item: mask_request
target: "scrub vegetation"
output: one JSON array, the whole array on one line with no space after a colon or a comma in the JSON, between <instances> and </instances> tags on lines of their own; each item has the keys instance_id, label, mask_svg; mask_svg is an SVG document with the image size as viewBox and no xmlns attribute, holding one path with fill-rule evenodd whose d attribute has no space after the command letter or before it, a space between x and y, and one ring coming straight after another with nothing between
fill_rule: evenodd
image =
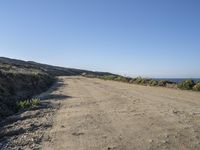
<instances>
[{"instance_id":1,"label":"scrub vegetation","mask_svg":"<svg viewBox=\"0 0 200 150\"><path fill-rule=\"evenodd\" d=\"M85 74L82 76L88 77L97 78L105 80L110 80L124 82L134 84L136 84L148 86L164 87L173 88L178 88L182 90L189 90L200 91L200 82L196 83L192 80L187 80L180 82L182 83L177 83L165 80L159 80L144 78L140 77L134 78L126 77L117 75L107 76L96 76L93 74Z\"/></svg>"},{"instance_id":2,"label":"scrub vegetation","mask_svg":"<svg viewBox=\"0 0 200 150\"><path fill-rule=\"evenodd\" d=\"M21 110L25 110L31 108L36 107L40 105L40 99L36 98L34 98L30 100L23 100L18 102L18 109Z\"/></svg>"},{"instance_id":3,"label":"scrub vegetation","mask_svg":"<svg viewBox=\"0 0 200 150\"><path fill-rule=\"evenodd\" d=\"M193 90L198 91L200 91L200 82L198 82L193 88Z\"/></svg>"}]
</instances>

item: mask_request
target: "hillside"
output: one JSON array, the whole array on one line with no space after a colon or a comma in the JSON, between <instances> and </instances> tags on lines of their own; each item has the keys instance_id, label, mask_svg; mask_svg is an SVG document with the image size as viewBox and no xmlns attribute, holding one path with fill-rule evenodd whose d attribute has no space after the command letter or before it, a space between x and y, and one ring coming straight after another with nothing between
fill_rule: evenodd
<instances>
[{"instance_id":1,"label":"hillside","mask_svg":"<svg viewBox=\"0 0 200 150\"><path fill-rule=\"evenodd\" d=\"M26 72L29 70L26 70L27 68L35 71L39 71L37 70L44 72L53 76L66 76L77 75L81 75L83 73L92 74L101 76L106 75L115 75L107 72L97 72L85 70L80 69L68 68L55 66L44 64L39 63L31 61L25 61L14 59L7 58L3 57L0 57L0 63L1 67L0 69L7 69L4 67L5 68L1 68L6 65L13 66L12 68L11 66L11 70L13 70L13 69L18 72L21 70L22 72L25 68L25 73ZM16 69L14 68L17 67Z\"/></svg>"},{"instance_id":2,"label":"hillside","mask_svg":"<svg viewBox=\"0 0 200 150\"><path fill-rule=\"evenodd\" d=\"M60 67L37 63L35 62L18 60L2 57L0 57L0 119L11 114L12 114L17 111L17 102L21 100L27 99L46 90L52 85L55 80L56 75L57 76L61 76L80 75L83 73L92 74L101 76L102 75L110 75L110 73L95 72L84 70L75 69L67 68Z\"/></svg>"}]
</instances>

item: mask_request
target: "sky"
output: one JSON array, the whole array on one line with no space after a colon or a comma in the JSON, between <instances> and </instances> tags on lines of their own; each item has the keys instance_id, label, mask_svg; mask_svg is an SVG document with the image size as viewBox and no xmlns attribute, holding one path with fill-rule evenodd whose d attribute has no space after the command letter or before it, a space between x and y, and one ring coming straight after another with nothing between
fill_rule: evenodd
<instances>
[{"instance_id":1,"label":"sky","mask_svg":"<svg viewBox=\"0 0 200 150\"><path fill-rule=\"evenodd\" d=\"M105 71L130 76L157 77L170 78L175 77L196 78L200 77L200 0L0 0L0 56L40 62L60 66L98 71Z\"/></svg>"}]
</instances>

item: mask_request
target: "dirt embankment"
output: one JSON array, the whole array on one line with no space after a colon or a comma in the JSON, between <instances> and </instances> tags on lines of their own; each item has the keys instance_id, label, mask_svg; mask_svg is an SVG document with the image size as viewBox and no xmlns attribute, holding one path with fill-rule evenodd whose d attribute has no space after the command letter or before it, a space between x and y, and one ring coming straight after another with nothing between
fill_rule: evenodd
<instances>
[{"instance_id":1,"label":"dirt embankment","mask_svg":"<svg viewBox=\"0 0 200 150\"><path fill-rule=\"evenodd\" d=\"M25 100L48 89L53 83L54 82L54 78L46 74L42 73L28 73L30 74L24 73L14 73L10 72L0 71L0 120L2 118L10 115L17 111L17 102L21 100Z\"/></svg>"}]
</instances>

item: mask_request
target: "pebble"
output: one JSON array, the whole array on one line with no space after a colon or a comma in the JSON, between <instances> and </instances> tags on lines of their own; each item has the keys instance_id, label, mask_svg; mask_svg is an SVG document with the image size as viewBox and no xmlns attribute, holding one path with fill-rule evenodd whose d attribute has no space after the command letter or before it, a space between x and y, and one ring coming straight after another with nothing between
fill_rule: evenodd
<instances>
[{"instance_id":1,"label":"pebble","mask_svg":"<svg viewBox=\"0 0 200 150\"><path fill-rule=\"evenodd\" d=\"M169 142L165 140L164 140L160 142L163 142L161 143L167 144Z\"/></svg>"},{"instance_id":2,"label":"pebble","mask_svg":"<svg viewBox=\"0 0 200 150\"><path fill-rule=\"evenodd\" d=\"M165 137L165 138L169 138L169 136L166 132Z\"/></svg>"},{"instance_id":3,"label":"pebble","mask_svg":"<svg viewBox=\"0 0 200 150\"><path fill-rule=\"evenodd\" d=\"M176 114L180 111L174 110L171 111L175 114Z\"/></svg>"},{"instance_id":4,"label":"pebble","mask_svg":"<svg viewBox=\"0 0 200 150\"><path fill-rule=\"evenodd\" d=\"M149 143L152 143L154 141L151 139L149 139Z\"/></svg>"}]
</instances>

